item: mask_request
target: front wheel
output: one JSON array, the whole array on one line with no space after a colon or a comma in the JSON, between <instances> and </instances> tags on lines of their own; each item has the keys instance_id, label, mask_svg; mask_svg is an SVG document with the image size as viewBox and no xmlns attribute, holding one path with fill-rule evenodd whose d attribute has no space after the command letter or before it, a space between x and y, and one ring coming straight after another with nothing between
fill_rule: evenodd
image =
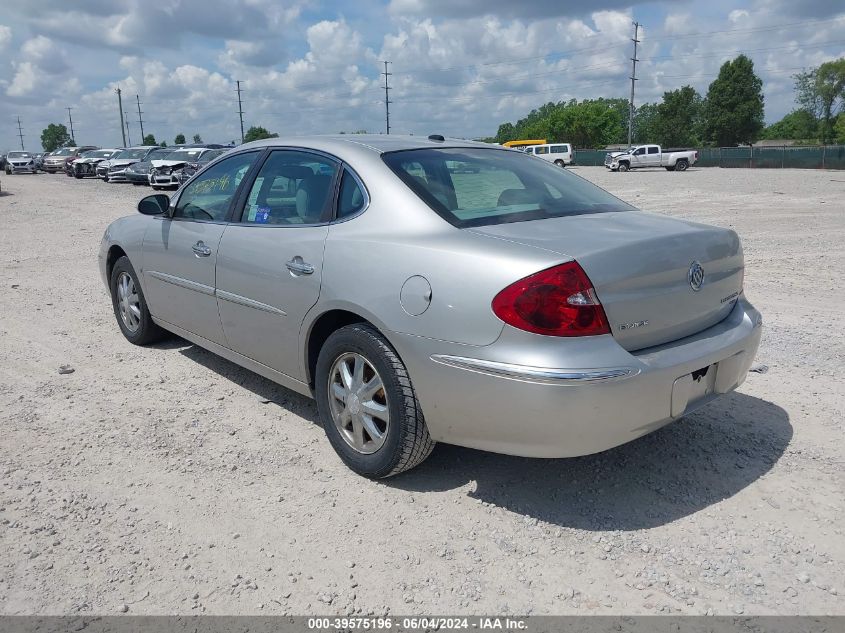
<instances>
[{"instance_id":1,"label":"front wheel","mask_svg":"<svg viewBox=\"0 0 845 633\"><path fill-rule=\"evenodd\" d=\"M626 172L630 169L627 163L620 163L618 169L618 171L622 172Z\"/></svg>"},{"instance_id":2,"label":"front wheel","mask_svg":"<svg viewBox=\"0 0 845 633\"><path fill-rule=\"evenodd\" d=\"M114 313L121 331L127 340L136 345L145 345L161 339L164 335L164 331L153 322L142 290L136 274L128 258L123 255L115 264L110 277L110 284Z\"/></svg>"},{"instance_id":3,"label":"front wheel","mask_svg":"<svg viewBox=\"0 0 845 633\"><path fill-rule=\"evenodd\" d=\"M676 171L682 171L680 172L686 171L689 166L688 161L684 159L680 159L682 160L678 160L675 166Z\"/></svg>"},{"instance_id":4,"label":"front wheel","mask_svg":"<svg viewBox=\"0 0 845 633\"><path fill-rule=\"evenodd\" d=\"M404 364L383 336L368 324L352 324L336 331L327 339L320 352L315 373L315 387L318 410L325 431L333 447L345 464L356 473L371 478L385 478L413 468L429 457L435 443L429 435L419 403Z\"/></svg>"}]
</instances>

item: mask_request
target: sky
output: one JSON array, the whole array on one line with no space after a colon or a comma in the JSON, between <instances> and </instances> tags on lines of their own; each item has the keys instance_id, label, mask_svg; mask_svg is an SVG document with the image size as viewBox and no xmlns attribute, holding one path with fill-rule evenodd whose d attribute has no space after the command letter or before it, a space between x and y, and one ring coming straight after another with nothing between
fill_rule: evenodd
<instances>
[{"instance_id":1,"label":"sky","mask_svg":"<svg viewBox=\"0 0 845 633\"><path fill-rule=\"evenodd\" d=\"M121 88L131 144L141 141L137 100L141 102L144 132L172 143L176 134L199 135L207 142L241 141L235 80L241 80L245 128L256 124L283 135L385 130L384 60L389 61L391 132L472 138L495 135L499 123L516 120L546 102L601 97L629 98L633 21L640 22L636 103L659 101L663 92L689 84L704 94L722 63L742 52L751 57L764 85L766 121L771 124L795 107L793 76L798 71L845 55L845 3L840 0L674 0L659 3L615 0L359 0L353 3L322 0L0 0L0 151L19 148L18 116L27 150L40 150L40 132L51 122L68 124L69 107L77 143L111 147L123 145L116 88Z\"/></svg>"}]
</instances>

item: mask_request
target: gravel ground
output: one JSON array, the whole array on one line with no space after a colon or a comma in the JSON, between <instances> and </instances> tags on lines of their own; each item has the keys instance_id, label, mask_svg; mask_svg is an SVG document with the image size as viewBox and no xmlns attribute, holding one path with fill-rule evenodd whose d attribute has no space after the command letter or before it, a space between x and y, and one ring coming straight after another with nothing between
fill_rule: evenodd
<instances>
[{"instance_id":1,"label":"gravel ground","mask_svg":"<svg viewBox=\"0 0 845 633\"><path fill-rule=\"evenodd\" d=\"M769 373L753 373L739 392L645 438L596 456L562 460L519 459L441 445L424 465L403 476L377 483L357 477L343 466L324 437L312 402L177 338L145 350L122 339L96 269L96 253L103 230L112 219L130 212L145 189L49 175L1 177L0 216L0 612L5 614L130 613L364 613L845 614L845 539L843 533L843 403L845 224L845 172L695 169L682 174L659 171L620 174L587 167L574 170L642 208L735 228L745 240L747 295L764 313L766 330L758 360Z\"/></svg>"}]
</instances>

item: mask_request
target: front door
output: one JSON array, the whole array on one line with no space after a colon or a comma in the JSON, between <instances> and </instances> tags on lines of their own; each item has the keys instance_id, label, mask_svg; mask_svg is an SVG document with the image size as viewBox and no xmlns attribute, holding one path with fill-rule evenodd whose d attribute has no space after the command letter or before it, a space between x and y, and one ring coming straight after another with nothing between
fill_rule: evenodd
<instances>
[{"instance_id":1,"label":"front door","mask_svg":"<svg viewBox=\"0 0 845 633\"><path fill-rule=\"evenodd\" d=\"M229 225L220 243L217 267L217 300L225 335L231 349L298 380L304 380L302 353L299 348L300 327L308 310L318 301L322 277L323 251L333 207L338 168L338 163L329 157L300 150L277 150L271 152L257 174L239 216Z\"/></svg>"},{"instance_id":2,"label":"front door","mask_svg":"<svg viewBox=\"0 0 845 633\"><path fill-rule=\"evenodd\" d=\"M229 212L241 181L260 152L249 152L221 161L187 186L176 201L171 214L160 218L157 225L145 234L143 269L146 296L150 310L154 317L221 345L225 345L215 294L215 269L220 241L225 231Z\"/></svg>"}]
</instances>

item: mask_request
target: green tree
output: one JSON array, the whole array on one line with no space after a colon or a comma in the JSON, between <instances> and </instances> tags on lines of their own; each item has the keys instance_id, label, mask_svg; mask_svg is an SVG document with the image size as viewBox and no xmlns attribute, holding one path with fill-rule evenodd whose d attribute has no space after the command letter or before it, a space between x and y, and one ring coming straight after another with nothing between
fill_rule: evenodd
<instances>
[{"instance_id":1,"label":"green tree","mask_svg":"<svg viewBox=\"0 0 845 633\"><path fill-rule=\"evenodd\" d=\"M507 122L500 125L495 138L496 142L500 144L512 140L516 140L516 133L514 125L509 122Z\"/></svg>"},{"instance_id":2,"label":"green tree","mask_svg":"<svg viewBox=\"0 0 845 633\"><path fill-rule=\"evenodd\" d=\"M177 134L174 140L174 144L178 145L182 145L186 143L186 140L184 134L180 133L178 134Z\"/></svg>"},{"instance_id":3,"label":"green tree","mask_svg":"<svg viewBox=\"0 0 845 633\"><path fill-rule=\"evenodd\" d=\"M158 144L153 134L148 134L143 137L142 145L156 145Z\"/></svg>"},{"instance_id":4,"label":"green tree","mask_svg":"<svg viewBox=\"0 0 845 633\"><path fill-rule=\"evenodd\" d=\"M199 134L194 134L193 137L193 142L198 144L204 142Z\"/></svg>"},{"instance_id":5,"label":"green tree","mask_svg":"<svg viewBox=\"0 0 845 633\"><path fill-rule=\"evenodd\" d=\"M838 114L836 122L833 127L834 138L834 142L838 144L845 144L845 112Z\"/></svg>"},{"instance_id":6,"label":"green tree","mask_svg":"<svg viewBox=\"0 0 845 633\"><path fill-rule=\"evenodd\" d=\"M47 152L51 152L62 147L68 146L72 144L72 139L65 125L51 123L41 132L41 141L43 149Z\"/></svg>"},{"instance_id":7,"label":"green tree","mask_svg":"<svg viewBox=\"0 0 845 633\"><path fill-rule=\"evenodd\" d=\"M244 143L262 139L273 138L277 138L279 134L271 133L266 129L259 126L253 126L249 128L244 137Z\"/></svg>"},{"instance_id":8,"label":"green tree","mask_svg":"<svg viewBox=\"0 0 845 633\"><path fill-rule=\"evenodd\" d=\"M632 138L633 142L639 144L654 143L658 136L658 125L659 119L658 108L658 104L652 103L644 103L636 109L634 117L634 126Z\"/></svg>"},{"instance_id":9,"label":"green tree","mask_svg":"<svg viewBox=\"0 0 845 633\"><path fill-rule=\"evenodd\" d=\"M740 55L733 60L724 63L720 69L718 77L710 84L704 108L704 131L706 139L720 146L731 146L741 143L751 143L756 140L764 125L764 104L761 79L755 74L752 60L744 55Z\"/></svg>"},{"instance_id":10,"label":"green tree","mask_svg":"<svg viewBox=\"0 0 845 633\"><path fill-rule=\"evenodd\" d=\"M663 96L663 100L657 107L657 119L656 124L657 142L666 147L681 146L694 146L700 143L700 124L702 109L702 98L695 89L688 85L676 90L665 92Z\"/></svg>"},{"instance_id":11,"label":"green tree","mask_svg":"<svg viewBox=\"0 0 845 633\"><path fill-rule=\"evenodd\" d=\"M787 114L779 121L765 128L761 134L761 138L766 139L784 139L810 141L817 139L819 125L817 120L814 115L805 109L797 109Z\"/></svg>"},{"instance_id":12,"label":"green tree","mask_svg":"<svg viewBox=\"0 0 845 633\"><path fill-rule=\"evenodd\" d=\"M817 68L795 75L797 99L802 108L814 115L820 122L820 131L822 143L829 143L833 138L834 134L833 129L839 112L845 108L845 57L841 59L824 63Z\"/></svg>"},{"instance_id":13,"label":"green tree","mask_svg":"<svg viewBox=\"0 0 845 633\"><path fill-rule=\"evenodd\" d=\"M167 142L164 140L162 140L160 144L161 147L164 148L168 147Z\"/></svg>"}]
</instances>

